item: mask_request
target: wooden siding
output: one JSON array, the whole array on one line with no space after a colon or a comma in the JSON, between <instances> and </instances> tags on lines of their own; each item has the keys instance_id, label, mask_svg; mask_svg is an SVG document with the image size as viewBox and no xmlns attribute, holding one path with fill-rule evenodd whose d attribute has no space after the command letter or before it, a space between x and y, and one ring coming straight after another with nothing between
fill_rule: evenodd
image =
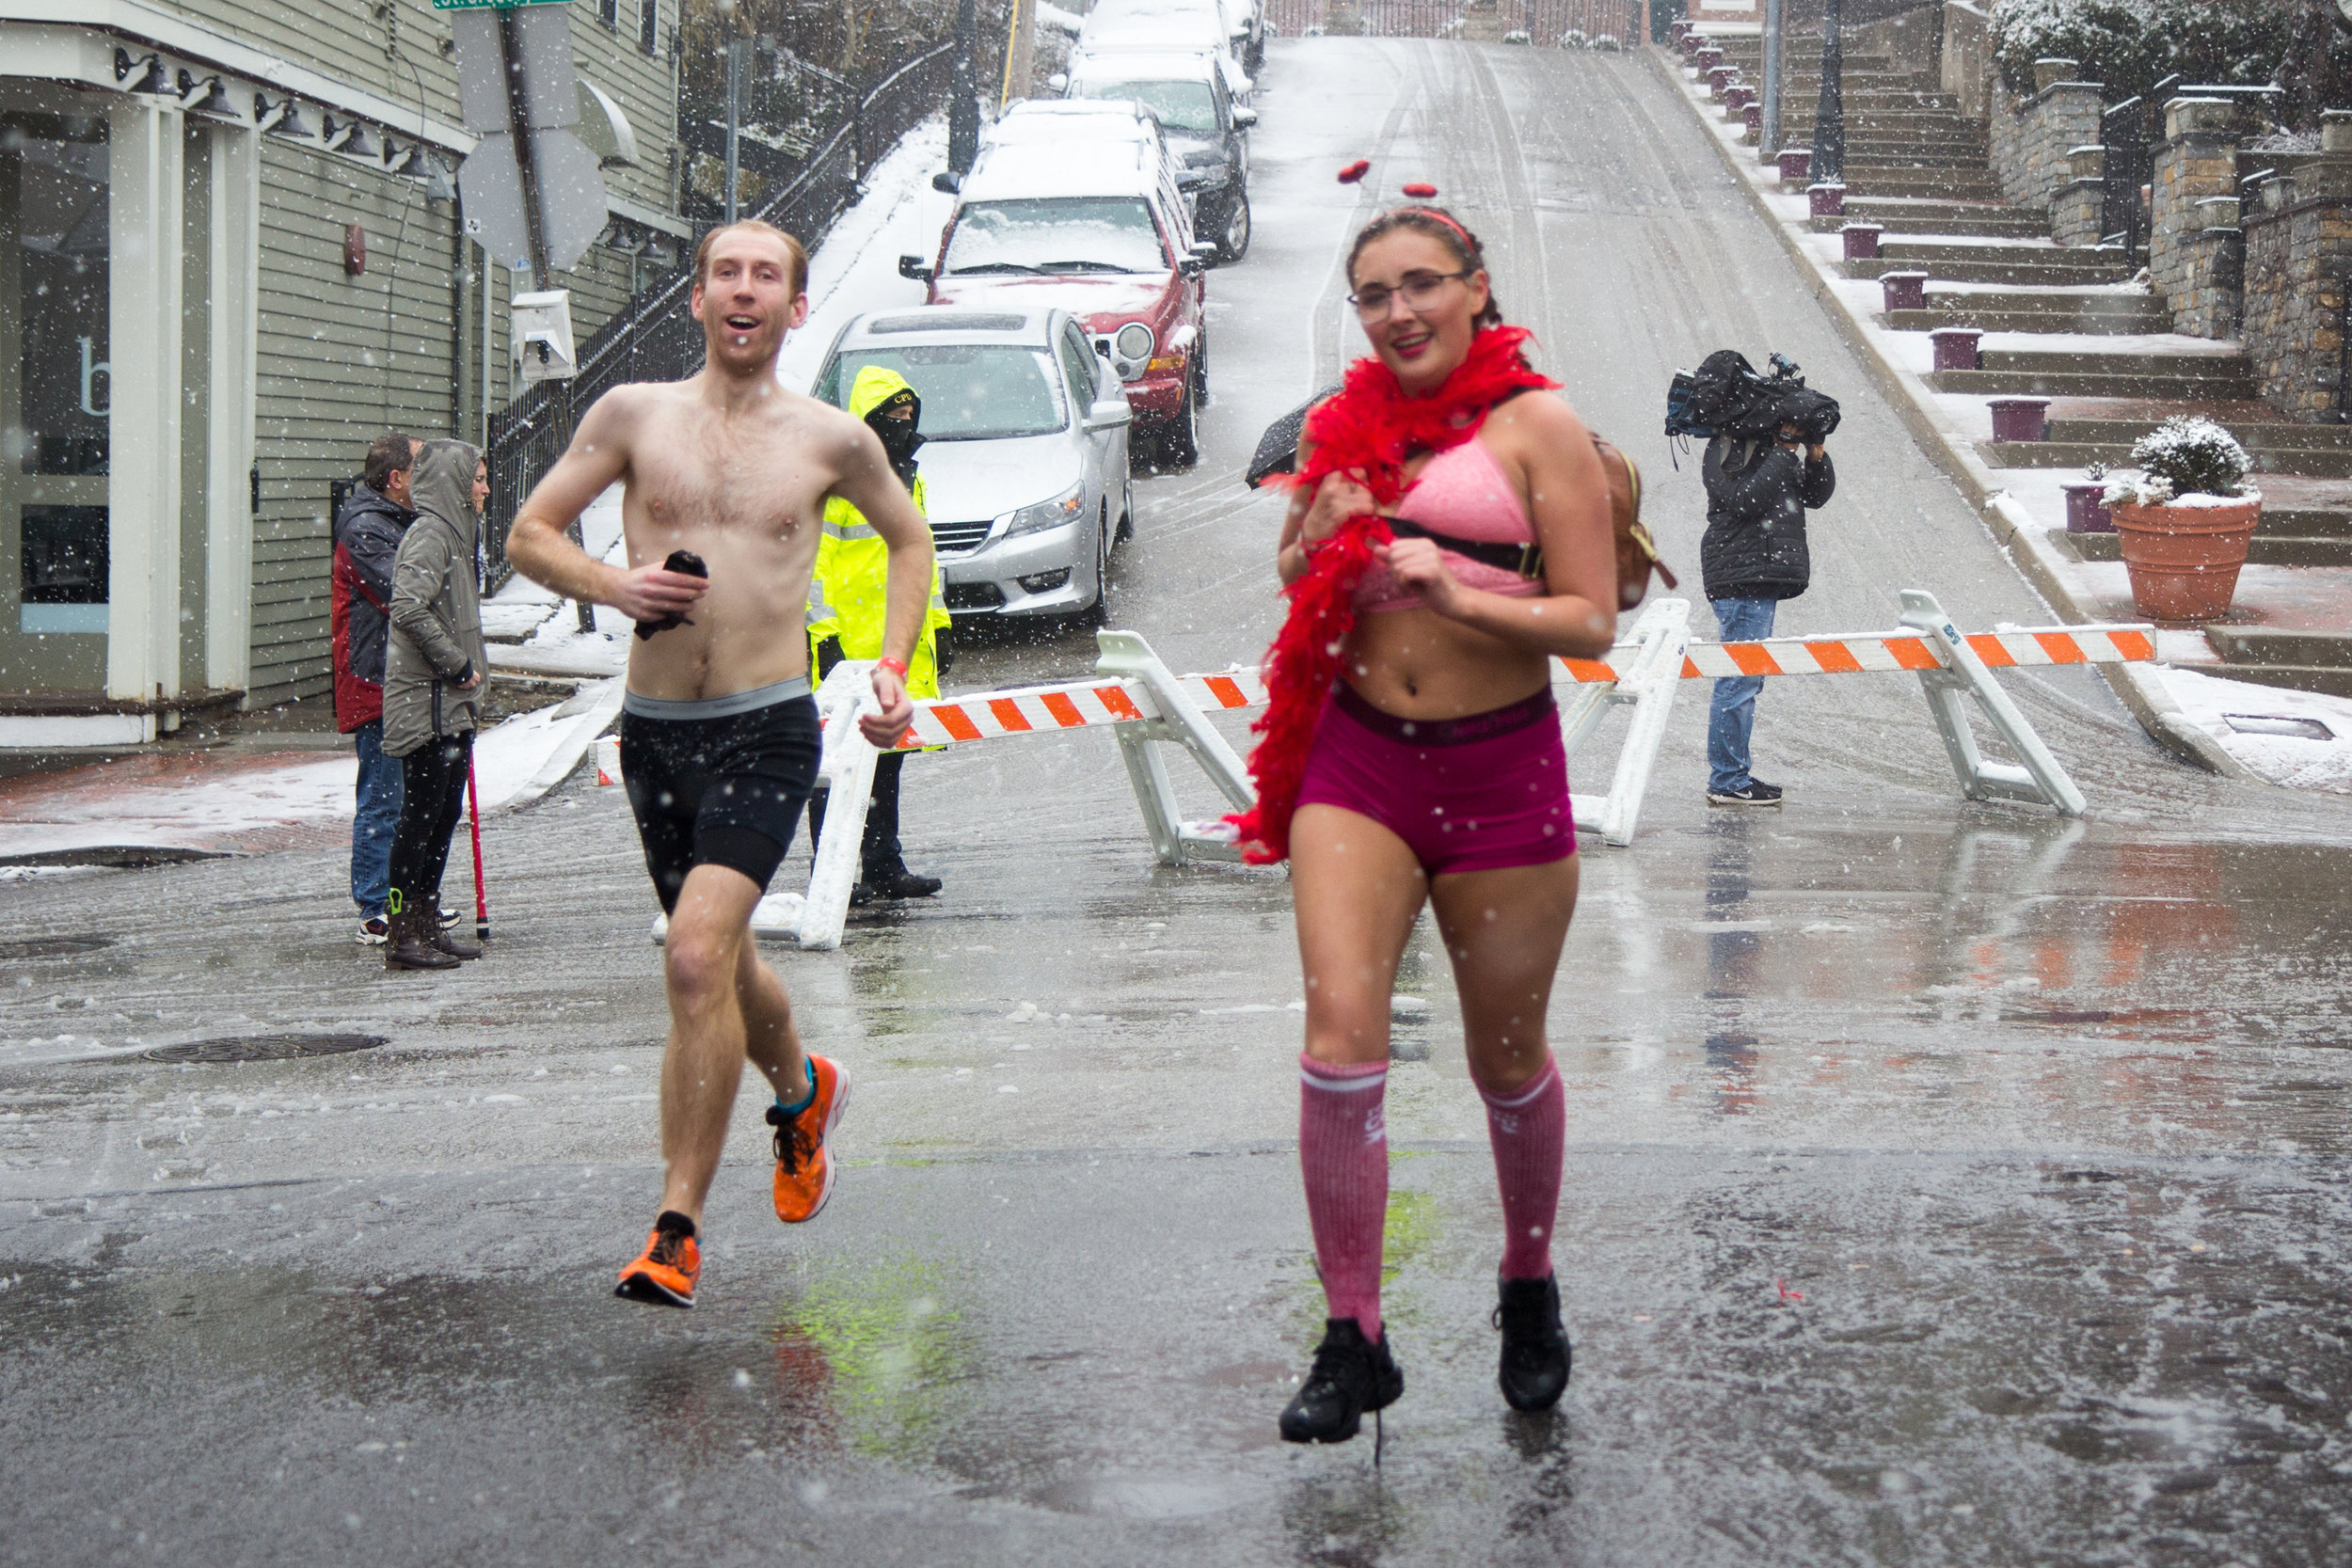
<instances>
[{"instance_id":1,"label":"wooden siding","mask_svg":"<svg viewBox=\"0 0 2352 1568\"><path fill-rule=\"evenodd\" d=\"M256 445L262 501L255 525L250 700L254 706L317 695L328 690L329 484L358 470L369 439L389 427L425 437L452 435L456 282L451 267L455 214L424 200L421 188L306 149L263 140ZM367 271L346 277L342 257L345 228L355 222L367 233Z\"/></svg>"}]
</instances>

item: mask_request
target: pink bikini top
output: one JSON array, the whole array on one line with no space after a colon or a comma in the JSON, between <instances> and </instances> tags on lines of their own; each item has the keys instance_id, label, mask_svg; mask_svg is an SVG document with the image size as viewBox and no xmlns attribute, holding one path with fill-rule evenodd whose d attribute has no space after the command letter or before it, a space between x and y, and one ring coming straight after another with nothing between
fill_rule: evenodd
<instances>
[{"instance_id":1,"label":"pink bikini top","mask_svg":"<svg viewBox=\"0 0 2352 1568\"><path fill-rule=\"evenodd\" d=\"M1473 541L1518 545L1535 542L1532 523L1510 481L1491 451L1475 436L1431 457L1399 501L1398 514L1434 531ZM1548 592L1544 583L1513 571L1444 551L1447 566L1463 585L1511 596L1535 596ZM1359 612L1379 612L1422 608L1421 596L1402 590L1387 568L1374 564L1359 581L1353 599Z\"/></svg>"}]
</instances>

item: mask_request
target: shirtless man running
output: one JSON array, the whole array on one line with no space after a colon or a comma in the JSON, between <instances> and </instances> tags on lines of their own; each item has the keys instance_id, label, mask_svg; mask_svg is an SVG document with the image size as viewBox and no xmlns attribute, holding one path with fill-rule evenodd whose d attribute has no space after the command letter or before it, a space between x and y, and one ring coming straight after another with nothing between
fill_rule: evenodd
<instances>
[{"instance_id":1,"label":"shirtless man running","mask_svg":"<svg viewBox=\"0 0 2352 1568\"><path fill-rule=\"evenodd\" d=\"M612 606L641 624L631 649L621 734L622 767L651 876L670 921L663 961L672 1022L660 1090L665 1193L646 1251L621 1272L616 1294L640 1301L691 1307L699 1267L697 1233L747 1056L775 1089L775 1210L787 1224L812 1219L829 1197L834 1168L826 1142L845 1105L849 1082L835 1062L803 1051L782 983L758 957L748 922L787 847L818 767L819 725L810 689L803 615L827 497L843 496L888 546L884 653L872 677L879 709L859 721L876 746L894 746L913 718L902 681L927 610L933 565L930 532L871 430L849 414L782 387L774 370L784 334L806 319L805 254L797 240L755 220L715 229L698 246L691 308L706 335L707 365L684 382L623 385L590 407L565 453L522 505L507 542L508 560L525 576L567 597ZM614 481L623 482L627 570L596 562L565 536L580 514ZM663 568L678 549L701 557L707 578Z\"/></svg>"}]
</instances>

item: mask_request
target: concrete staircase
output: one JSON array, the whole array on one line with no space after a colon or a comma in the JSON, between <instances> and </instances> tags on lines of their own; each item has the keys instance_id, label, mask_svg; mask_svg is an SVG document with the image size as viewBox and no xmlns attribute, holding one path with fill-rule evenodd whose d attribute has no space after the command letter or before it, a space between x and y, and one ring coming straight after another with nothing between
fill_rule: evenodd
<instances>
[{"instance_id":1,"label":"concrete staircase","mask_svg":"<svg viewBox=\"0 0 2352 1568\"><path fill-rule=\"evenodd\" d=\"M2205 631L2232 677L2352 696L2352 631L2337 631L2329 610L2352 559L2352 427L2289 423L2259 400L2243 355L2232 344L2182 341L2164 301L2132 279L2120 251L2054 245L2045 214L2005 203L1990 172L1985 132L1929 78L1899 73L1884 56L1848 55L1842 81L1847 149L1843 214L1812 219L1814 231L1834 234L1853 221L1880 226L1879 257L1843 263L1849 277L1872 279L1893 272L1926 272L1925 307L1880 313L1890 329L1921 332L1954 325L2001 335L1981 346L1977 370L1931 372L1925 379L1939 393L2049 398L2044 441L1976 443L1994 468L2073 469L2129 467L2131 444L2168 417L2195 413L2217 420L2249 450L2267 500L2248 560L2257 566L2322 568L2308 592L2293 585L2267 594L2260 611L2241 607ZM1782 144L1809 145L1819 90L1818 40L1797 40L1783 76ZM1714 40L1749 83L1761 82L1761 40L1733 37ZM2062 546L2085 561L2120 560L2115 534L2058 534ZM2010 335L2069 336L2039 348Z\"/></svg>"}]
</instances>

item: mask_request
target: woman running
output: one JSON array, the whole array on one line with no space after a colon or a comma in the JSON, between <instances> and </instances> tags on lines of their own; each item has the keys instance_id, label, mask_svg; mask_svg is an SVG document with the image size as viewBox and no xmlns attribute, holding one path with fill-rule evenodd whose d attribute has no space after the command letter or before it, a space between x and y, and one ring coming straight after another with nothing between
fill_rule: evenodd
<instances>
[{"instance_id":1,"label":"woman running","mask_svg":"<svg viewBox=\"0 0 2352 1568\"><path fill-rule=\"evenodd\" d=\"M1421 907L1432 903L1460 994L1470 1070L1486 1104L1506 1227L1500 1275L1501 1387L1514 1408L1543 1411L1565 1392L1570 1356L1549 1253L1562 1176L1565 1096L1545 1038L1546 1009L1578 888L1574 828L1549 662L1551 655L1598 657L1615 633L1614 562L1605 478L1589 434L1562 399L1517 394L1554 387L1521 357L1525 331L1502 325L1478 240L1443 209L1417 204L1387 213L1360 230L1349 260L1350 297L1376 356L1353 364L1342 390L1310 415L1277 562L1293 607L1268 659L1270 705L1252 763L1260 804L1236 823L1250 860L1290 859L1307 999L1300 1122L1301 1167L1329 1321L1311 1370L1279 1419L1289 1441L1344 1441L1404 1388L1380 1320L1379 1282L1388 1171L1383 1112L1393 976Z\"/></svg>"}]
</instances>

